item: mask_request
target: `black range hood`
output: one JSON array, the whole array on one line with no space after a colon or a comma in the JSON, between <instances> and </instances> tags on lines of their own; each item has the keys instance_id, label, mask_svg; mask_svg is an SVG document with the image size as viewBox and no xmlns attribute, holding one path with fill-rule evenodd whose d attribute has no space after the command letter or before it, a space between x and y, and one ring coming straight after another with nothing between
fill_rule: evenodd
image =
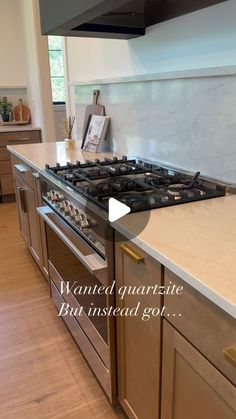
<instances>
[{"instance_id":1,"label":"black range hood","mask_svg":"<svg viewBox=\"0 0 236 419\"><path fill-rule=\"evenodd\" d=\"M39 0L41 20L41 30L43 35L57 35L66 36L89 37L105 38L128 39L144 35L146 27L199 9L221 3L228 0L134 0L130 1L124 0Z\"/></svg>"}]
</instances>

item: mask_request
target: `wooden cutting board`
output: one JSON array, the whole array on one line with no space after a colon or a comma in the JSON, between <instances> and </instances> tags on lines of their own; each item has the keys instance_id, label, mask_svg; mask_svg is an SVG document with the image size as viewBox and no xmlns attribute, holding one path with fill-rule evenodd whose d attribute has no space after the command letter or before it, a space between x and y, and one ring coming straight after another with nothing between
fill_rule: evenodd
<instances>
[{"instance_id":1,"label":"wooden cutting board","mask_svg":"<svg viewBox=\"0 0 236 419\"><path fill-rule=\"evenodd\" d=\"M93 103L92 105L88 105L85 110L84 122L83 131L83 136L84 136L88 123L89 120L91 115L100 115L104 116L105 114L105 108L103 105L99 105L97 102L100 91L98 90L94 90L93 93Z\"/></svg>"},{"instance_id":2,"label":"wooden cutting board","mask_svg":"<svg viewBox=\"0 0 236 419\"><path fill-rule=\"evenodd\" d=\"M14 107L13 111L13 115L14 123L24 124L25 123L29 123L31 118L31 116L30 109L25 105L23 105L23 103L22 99L20 99L19 98L18 105Z\"/></svg>"}]
</instances>

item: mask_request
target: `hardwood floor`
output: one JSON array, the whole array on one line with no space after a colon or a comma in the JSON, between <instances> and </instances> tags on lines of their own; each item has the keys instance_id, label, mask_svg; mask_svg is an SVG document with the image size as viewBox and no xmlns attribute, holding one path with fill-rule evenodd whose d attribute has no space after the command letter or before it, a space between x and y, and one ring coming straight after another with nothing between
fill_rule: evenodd
<instances>
[{"instance_id":1,"label":"hardwood floor","mask_svg":"<svg viewBox=\"0 0 236 419\"><path fill-rule=\"evenodd\" d=\"M0 415L1 419L32 419L41 418L92 419L96 418L105 419L125 418L119 409L113 410L62 321L56 316L56 311L50 298L48 285L27 250L19 233L15 203L0 204Z\"/></svg>"}]
</instances>

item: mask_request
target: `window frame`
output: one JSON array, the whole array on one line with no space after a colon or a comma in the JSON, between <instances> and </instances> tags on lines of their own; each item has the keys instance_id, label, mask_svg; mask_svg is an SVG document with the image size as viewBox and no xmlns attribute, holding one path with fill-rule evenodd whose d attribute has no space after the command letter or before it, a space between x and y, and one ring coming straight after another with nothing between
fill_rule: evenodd
<instances>
[{"instance_id":1,"label":"window frame","mask_svg":"<svg viewBox=\"0 0 236 419\"><path fill-rule=\"evenodd\" d=\"M64 76L52 76L51 73L51 69L50 56L49 52L52 51L57 52L61 52L62 54L62 59L64 54L63 47L62 45L61 49L59 48L50 48L49 46L49 42L48 43L48 53L49 61L50 75L51 87L52 85L52 79L59 78L64 80L65 83L65 74L62 75ZM53 105L57 106L58 105L66 105L66 101L54 101L54 100L52 101ZM64 62L63 64L63 74L64 72ZM65 90L65 94L66 96L66 92ZM49 39L49 35L48 37ZM49 40L48 38L48 42ZM53 99L53 97L51 98Z\"/></svg>"}]
</instances>

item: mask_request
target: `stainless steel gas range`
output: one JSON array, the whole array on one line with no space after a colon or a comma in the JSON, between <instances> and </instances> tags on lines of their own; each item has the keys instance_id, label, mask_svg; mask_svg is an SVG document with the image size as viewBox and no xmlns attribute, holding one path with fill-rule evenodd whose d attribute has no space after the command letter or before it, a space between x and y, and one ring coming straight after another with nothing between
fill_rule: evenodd
<instances>
[{"instance_id":1,"label":"stainless steel gas range","mask_svg":"<svg viewBox=\"0 0 236 419\"><path fill-rule=\"evenodd\" d=\"M54 167L46 166L45 170L40 173L42 196L44 206L37 209L45 224L48 248L50 285L52 298L59 312L88 362L111 401L113 401L116 393L115 325L114 317L102 314L111 306L115 307L115 299L114 292L106 293L102 287L112 287L114 283L114 241L113 230L108 220L109 199L114 198L128 206L134 212L205 199L217 197L225 195L225 187L215 182L202 178L198 172L193 175L133 159L128 160L125 156L121 159L115 158L110 160L69 163L62 167L59 163ZM86 287L91 288L91 293L75 292L78 288L82 290ZM90 315L92 308L100 308L100 314ZM101 293L92 293L93 289L103 289Z\"/></svg>"},{"instance_id":2,"label":"stainless steel gas range","mask_svg":"<svg viewBox=\"0 0 236 419\"><path fill-rule=\"evenodd\" d=\"M61 312L62 317L94 373L111 401L113 401L116 393L115 372L115 326L113 317L94 315L87 315L92 307L106 308L114 305L114 294L83 293L76 295L75 289L89 287L93 290L94 288L109 287L114 279L113 252L113 230L106 221L108 214L62 183L46 173L40 173L42 196L45 206L38 208L38 212L45 224L48 250L50 286L52 298L59 312L64 308L64 312ZM78 310L79 315L69 315L69 307ZM62 293L62 288L69 284L70 291Z\"/></svg>"}]
</instances>

